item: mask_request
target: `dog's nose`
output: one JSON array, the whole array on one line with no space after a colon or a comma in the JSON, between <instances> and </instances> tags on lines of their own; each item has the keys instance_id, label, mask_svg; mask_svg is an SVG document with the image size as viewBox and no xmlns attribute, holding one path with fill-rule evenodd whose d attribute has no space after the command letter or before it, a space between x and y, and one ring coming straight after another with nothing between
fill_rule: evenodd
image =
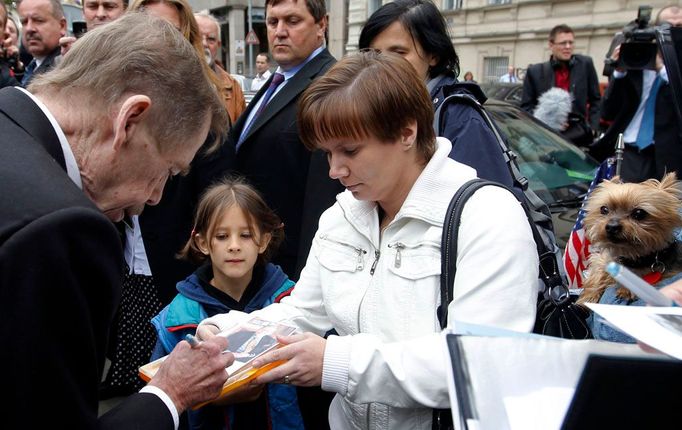
<instances>
[{"instance_id":1,"label":"dog's nose","mask_svg":"<svg viewBox=\"0 0 682 430\"><path fill-rule=\"evenodd\" d=\"M610 221L605 227L606 232L610 235L614 235L618 234L622 231L622 227L620 223L616 221Z\"/></svg>"}]
</instances>

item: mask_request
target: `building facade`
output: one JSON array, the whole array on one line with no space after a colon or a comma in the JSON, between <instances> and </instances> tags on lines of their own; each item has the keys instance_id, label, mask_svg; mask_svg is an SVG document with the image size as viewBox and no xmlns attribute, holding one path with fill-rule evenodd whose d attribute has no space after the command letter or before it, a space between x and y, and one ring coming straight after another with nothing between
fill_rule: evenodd
<instances>
[{"instance_id":1,"label":"building facade","mask_svg":"<svg viewBox=\"0 0 682 430\"><path fill-rule=\"evenodd\" d=\"M652 24L659 9L668 4L682 5L682 1L649 0L441 0L433 0L439 6L448 23L450 34L460 59L461 75L470 70L477 81L493 81L506 72L509 65L514 66L517 76L522 79L529 64L547 61L550 57L548 34L555 25L566 24L574 29L576 38L575 53L591 56L600 75L603 67L603 61L614 36L624 25L637 17L638 8L642 3L653 7ZM346 47L348 52L356 50L360 31L370 14L388 0L350 0L348 15L348 43ZM607 77L601 76L601 80L605 82Z\"/></svg>"}]
</instances>

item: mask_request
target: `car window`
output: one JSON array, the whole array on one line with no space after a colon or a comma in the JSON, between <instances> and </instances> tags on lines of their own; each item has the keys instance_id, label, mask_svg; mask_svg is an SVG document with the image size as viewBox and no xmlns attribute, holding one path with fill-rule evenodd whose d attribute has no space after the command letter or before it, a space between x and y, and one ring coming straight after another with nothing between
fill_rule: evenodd
<instances>
[{"instance_id":1,"label":"car window","mask_svg":"<svg viewBox=\"0 0 682 430\"><path fill-rule=\"evenodd\" d=\"M523 92L523 87L519 85L513 88L506 97L505 100L509 102L518 106L522 105L521 104Z\"/></svg>"},{"instance_id":2,"label":"car window","mask_svg":"<svg viewBox=\"0 0 682 430\"><path fill-rule=\"evenodd\" d=\"M518 156L517 160L521 173L529 179L531 188L546 202L551 205L559 199L563 200L572 196L576 198L584 193L592 178L597 167L597 163L583 152L553 132L541 125L535 120L518 108L506 105L488 105L487 108L510 147Z\"/></svg>"}]
</instances>

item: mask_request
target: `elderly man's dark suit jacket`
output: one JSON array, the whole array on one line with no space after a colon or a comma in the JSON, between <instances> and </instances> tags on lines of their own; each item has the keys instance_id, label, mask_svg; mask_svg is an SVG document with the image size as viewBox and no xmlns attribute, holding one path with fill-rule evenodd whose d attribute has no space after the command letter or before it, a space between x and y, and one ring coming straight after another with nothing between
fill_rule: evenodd
<instances>
[{"instance_id":1,"label":"elderly man's dark suit jacket","mask_svg":"<svg viewBox=\"0 0 682 430\"><path fill-rule=\"evenodd\" d=\"M285 241L274 259L293 280L297 279L307 257L320 215L335 202L335 196L343 190L338 181L329 179L327 159L321 151L310 152L302 144L297 127L297 101L303 91L318 77L325 73L336 61L326 49L302 68L270 101L259 117L255 119L236 155L236 170L247 178L263 195L267 203L281 218L284 224ZM272 77L263 86L237 121L230 133L229 140L232 145L236 145L247 118L269 86Z\"/></svg>"},{"instance_id":2,"label":"elderly man's dark suit jacket","mask_svg":"<svg viewBox=\"0 0 682 430\"><path fill-rule=\"evenodd\" d=\"M573 112L578 113L583 116L594 130L598 130L599 124L599 116L600 94L598 77L591 57L575 54L569 62L570 76L569 92L574 96L573 105ZM543 93L555 86L554 59L546 62L530 65L527 70L523 85L522 108L532 114L537 105L538 99ZM589 112L586 111L589 103Z\"/></svg>"},{"instance_id":3,"label":"elderly man's dark suit jacket","mask_svg":"<svg viewBox=\"0 0 682 430\"><path fill-rule=\"evenodd\" d=\"M630 70L625 77L618 79L612 78L605 93L601 108L602 116L605 120L613 122L602 138L589 152L601 159L614 154L614 149L618 134L624 132L634 116L641 100L643 83L643 75L641 70ZM657 179L661 179L665 172L677 171L679 177L682 173L682 138L674 106L672 90L669 84L662 82L657 94L654 123L654 132L655 150L652 154L655 160Z\"/></svg>"},{"instance_id":4,"label":"elderly man's dark suit jacket","mask_svg":"<svg viewBox=\"0 0 682 430\"><path fill-rule=\"evenodd\" d=\"M173 428L171 415L160 399L152 394L135 394L101 419L97 420L98 386L103 367L108 331L120 294L122 270L122 255L119 237L113 225L68 177L59 141L47 118L28 96L14 88L5 88L0 93L0 247L0 334L5 345L0 349L0 366L4 371L2 386L6 394L2 407L5 428L39 429L60 427L84 429L107 428Z\"/></svg>"}]
</instances>

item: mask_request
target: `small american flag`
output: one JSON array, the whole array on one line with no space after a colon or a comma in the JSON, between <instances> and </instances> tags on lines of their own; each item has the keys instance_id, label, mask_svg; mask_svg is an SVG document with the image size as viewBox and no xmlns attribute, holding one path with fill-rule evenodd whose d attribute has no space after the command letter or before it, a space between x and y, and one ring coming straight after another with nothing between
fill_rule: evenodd
<instances>
[{"instance_id":1,"label":"small american flag","mask_svg":"<svg viewBox=\"0 0 682 430\"><path fill-rule=\"evenodd\" d=\"M587 200L594 189L604 180L611 179L615 173L616 164L614 158L608 158L599 166L586 194L566 246L564 256L564 267L568 280L570 289L582 288L582 273L586 269L589 256L589 239L585 236L585 232L583 223L585 215L585 208Z\"/></svg>"}]
</instances>

